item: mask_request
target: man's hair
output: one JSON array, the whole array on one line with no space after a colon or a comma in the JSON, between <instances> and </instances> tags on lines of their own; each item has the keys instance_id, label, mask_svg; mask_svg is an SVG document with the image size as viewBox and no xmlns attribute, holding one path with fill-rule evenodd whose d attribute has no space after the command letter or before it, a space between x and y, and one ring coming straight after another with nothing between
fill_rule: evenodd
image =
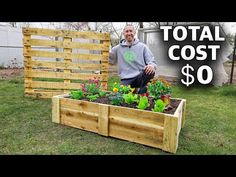
<instances>
[{"instance_id":1,"label":"man's hair","mask_svg":"<svg viewBox=\"0 0 236 177\"><path fill-rule=\"evenodd\" d=\"M123 33L125 31L126 27L130 26L133 27L133 30L136 31L134 25L130 24L126 24L124 28L123 29Z\"/></svg>"}]
</instances>

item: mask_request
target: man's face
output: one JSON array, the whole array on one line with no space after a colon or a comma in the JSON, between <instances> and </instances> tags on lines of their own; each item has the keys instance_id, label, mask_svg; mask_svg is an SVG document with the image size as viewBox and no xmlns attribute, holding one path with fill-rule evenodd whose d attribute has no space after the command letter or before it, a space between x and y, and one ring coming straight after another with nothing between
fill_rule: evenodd
<instances>
[{"instance_id":1,"label":"man's face","mask_svg":"<svg viewBox=\"0 0 236 177\"><path fill-rule=\"evenodd\" d=\"M133 26L126 26L124 30L123 29L123 34L125 38L128 42L132 42L134 38L135 34L135 31Z\"/></svg>"}]
</instances>

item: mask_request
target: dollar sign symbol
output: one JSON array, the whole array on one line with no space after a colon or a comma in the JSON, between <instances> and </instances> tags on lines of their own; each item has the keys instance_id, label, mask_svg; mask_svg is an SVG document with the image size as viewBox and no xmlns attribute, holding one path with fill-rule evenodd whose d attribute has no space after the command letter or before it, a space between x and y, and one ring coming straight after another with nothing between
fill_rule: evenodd
<instances>
[{"instance_id":1,"label":"dollar sign symbol","mask_svg":"<svg viewBox=\"0 0 236 177\"><path fill-rule=\"evenodd\" d=\"M189 74L189 70L190 68L193 72L194 70L194 68L188 64L187 65L183 67L181 71L183 75L187 76L186 77L186 81L185 82L182 78L181 81L181 82L187 86L191 85L194 81L194 79L193 75ZM186 73L185 71L186 68Z\"/></svg>"}]
</instances>

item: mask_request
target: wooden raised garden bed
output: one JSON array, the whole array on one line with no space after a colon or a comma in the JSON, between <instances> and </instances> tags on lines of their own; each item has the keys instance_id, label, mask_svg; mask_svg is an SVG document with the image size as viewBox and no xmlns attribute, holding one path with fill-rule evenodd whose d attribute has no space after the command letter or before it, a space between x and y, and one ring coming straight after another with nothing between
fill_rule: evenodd
<instances>
[{"instance_id":1,"label":"wooden raised garden bed","mask_svg":"<svg viewBox=\"0 0 236 177\"><path fill-rule=\"evenodd\" d=\"M81 129L97 133L104 136L108 136L130 141L157 148L159 148L167 152L176 153L178 145L178 140L180 131L184 124L185 120L186 100L182 99L176 99L181 101L173 114L158 113L150 111L124 107L98 103L81 100L70 99L68 95L59 95L52 98L52 121L61 124Z\"/></svg>"}]
</instances>

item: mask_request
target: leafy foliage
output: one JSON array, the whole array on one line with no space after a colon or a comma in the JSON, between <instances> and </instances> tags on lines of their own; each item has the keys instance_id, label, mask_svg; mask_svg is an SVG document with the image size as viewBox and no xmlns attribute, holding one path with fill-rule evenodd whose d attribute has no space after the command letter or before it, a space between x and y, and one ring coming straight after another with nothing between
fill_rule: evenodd
<instances>
[{"instance_id":1,"label":"leafy foliage","mask_svg":"<svg viewBox=\"0 0 236 177\"><path fill-rule=\"evenodd\" d=\"M145 96L141 96L137 107L139 109L144 110L148 107L150 106L148 99L149 98Z\"/></svg>"},{"instance_id":2,"label":"leafy foliage","mask_svg":"<svg viewBox=\"0 0 236 177\"><path fill-rule=\"evenodd\" d=\"M155 101L155 104L153 109L151 109L155 112L163 112L164 110L166 105L165 104L161 99L159 99Z\"/></svg>"},{"instance_id":3,"label":"leafy foliage","mask_svg":"<svg viewBox=\"0 0 236 177\"><path fill-rule=\"evenodd\" d=\"M100 91L99 94L99 96L103 97L107 95L107 93L103 91Z\"/></svg>"},{"instance_id":4,"label":"leafy foliage","mask_svg":"<svg viewBox=\"0 0 236 177\"><path fill-rule=\"evenodd\" d=\"M129 93L127 94L123 94L123 97L125 101L125 103L130 104L139 102L138 101L138 95L136 94Z\"/></svg>"},{"instance_id":5,"label":"leafy foliage","mask_svg":"<svg viewBox=\"0 0 236 177\"><path fill-rule=\"evenodd\" d=\"M171 95L171 90L172 92L171 88L170 83L169 83L166 81L162 79L162 80L160 79L156 79L158 80L152 80L152 82L148 84L148 88L147 89L151 96L153 96L155 100L159 99L162 95Z\"/></svg>"},{"instance_id":6,"label":"leafy foliage","mask_svg":"<svg viewBox=\"0 0 236 177\"><path fill-rule=\"evenodd\" d=\"M93 79L91 79L82 84L81 85L82 89L86 94L91 95L99 94L99 93L101 89L100 86L101 88L101 81L95 78Z\"/></svg>"},{"instance_id":7,"label":"leafy foliage","mask_svg":"<svg viewBox=\"0 0 236 177\"><path fill-rule=\"evenodd\" d=\"M82 89L78 89L80 90L71 91L70 95L72 99L76 99L79 100L85 97L84 92Z\"/></svg>"},{"instance_id":8,"label":"leafy foliage","mask_svg":"<svg viewBox=\"0 0 236 177\"><path fill-rule=\"evenodd\" d=\"M115 94L112 94L108 97L110 101L111 104L114 105L122 105L120 104L124 103L124 99L122 95L123 94L117 93L113 93Z\"/></svg>"},{"instance_id":9,"label":"leafy foliage","mask_svg":"<svg viewBox=\"0 0 236 177\"><path fill-rule=\"evenodd\" d=\"M93 101L98 100L96 99L100 96L97 94L93 95L88 95L85 97L89 99L89 101Z\"/></svg>"}]
</instances>

